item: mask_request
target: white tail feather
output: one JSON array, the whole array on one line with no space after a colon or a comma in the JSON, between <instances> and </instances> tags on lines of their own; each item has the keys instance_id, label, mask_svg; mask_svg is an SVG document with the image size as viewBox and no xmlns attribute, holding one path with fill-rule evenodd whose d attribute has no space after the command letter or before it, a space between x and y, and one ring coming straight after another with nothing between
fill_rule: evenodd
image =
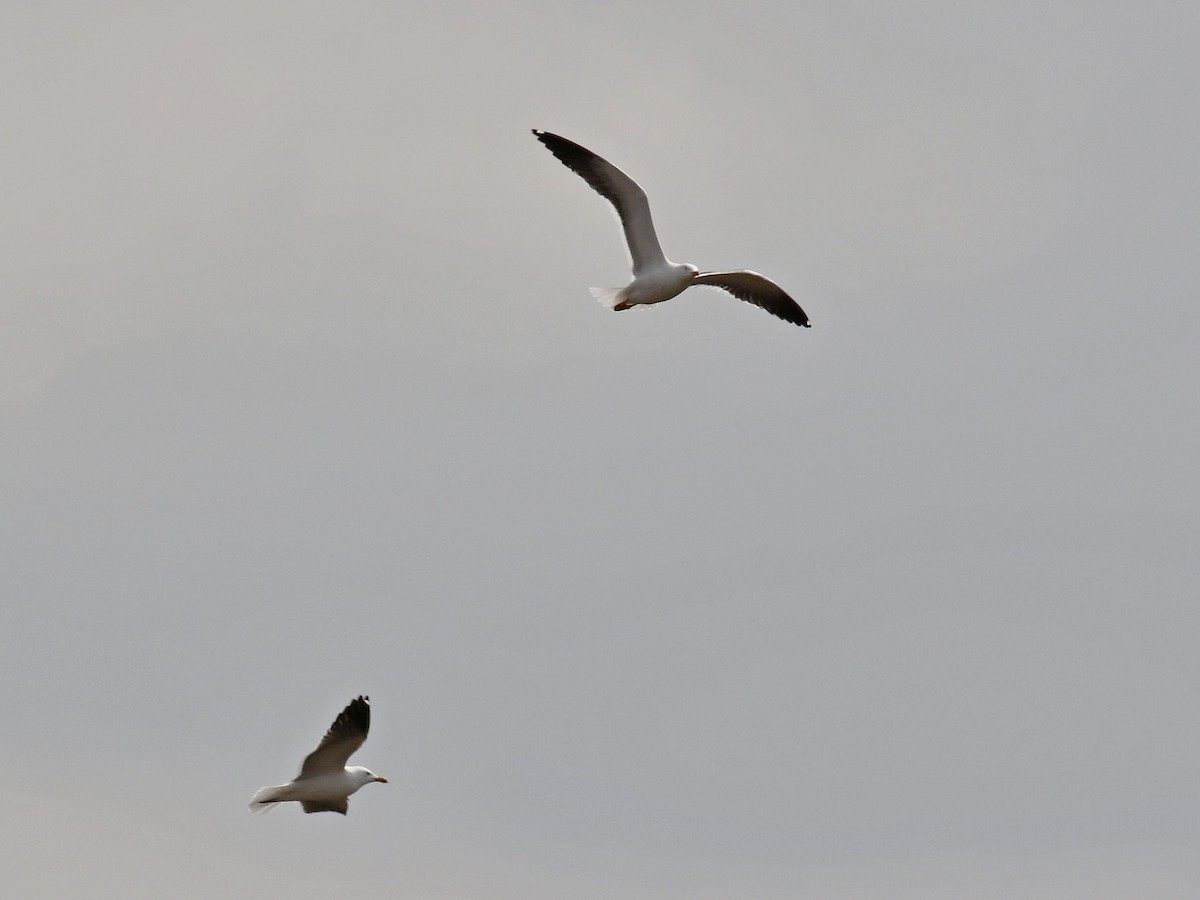
<instances>
[{"instance_id":1,"label":"white tail feather","mask_svg":"<svg viewBox=\"0 0 1200 900\"><path fill-rule=\"evenodd\" d=\"M258 813L264 813L269 811L276 806L282 801L281 792L281 786L273 786L259 789L253 797L249 805L250 811Z\"/></svg>"},{"instance_id":2,"label":"white tail feather","mask_svg":"<svg viewBox=\"0 0 1200 900\"><path fill-rule=\"evenodd\" d=\"M627 296L625 292L625 288L605 288L591 287L590 291L595 299L602 305L610 309L614 309L620 304L627 300Z\"/></svg>"}]
</instances>

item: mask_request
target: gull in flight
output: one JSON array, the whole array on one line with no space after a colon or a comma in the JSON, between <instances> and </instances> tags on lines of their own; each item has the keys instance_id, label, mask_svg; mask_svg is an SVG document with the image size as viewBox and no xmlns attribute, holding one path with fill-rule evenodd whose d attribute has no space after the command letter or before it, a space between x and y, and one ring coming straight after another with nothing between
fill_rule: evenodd
<instances>
[{"instance_id":1,"label":"gull in flight","mask_svg":"<svg viewBox=\"0 0 1200 900\"><path fill-rule=\"evenodd\" d=\"M621 221L632 260L634 280L625 287L617 289L591 288L591 293L603 304L617 311L670 300L692 285L707 285L723 289L738 299L751 303L784 320L803 327L809 327L808 317L797 303L781 288L763 275L748 270L701 272L693 265L671 263L664 255L654 228L646 194L632 178L612 164L578 144L557 135L534 129L533 133L556 157L614 206Z\"/></svg>"},{"instance_id":2,"label":"gull in flight","mask_svg":"<svg viewBox=\"0 0 1200 900\"><path fill-rule=\"evenodd\" d=\"M358 696L340 713L316 749L307 756L296 779L285 785L265 787L256 792L249 806L251 811L266 812L279 803L289 801L300 802L305 813L331 811L346 815L348 808L348 798L365 784L373 782L387 783L387 779L359 766L346 766L347 759L361 747L367 736L370 723L370 709L367 696Z\"/></svg>"}]
</instances>

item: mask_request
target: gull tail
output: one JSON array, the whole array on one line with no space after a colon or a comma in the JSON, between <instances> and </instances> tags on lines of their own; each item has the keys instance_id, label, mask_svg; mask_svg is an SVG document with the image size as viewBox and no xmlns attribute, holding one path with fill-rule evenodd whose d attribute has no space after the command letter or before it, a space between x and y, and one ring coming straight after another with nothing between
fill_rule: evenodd
<instances>
[{"instance_id":1,"label":"gull tail","mask_svg":"<svg viewBox=\"0 0 1200 900\"><path fill-rule=\"evenodd\" d=\"M253 797L248 807L250 811L258 813L268 812L285 799L283 796L286 785L260 788Z\"/></svg>"},{"instance_id":2,"label":"gull tail","mask_svg":"<svg viewBox=\"0 0 1200 900\"><path fill-rule=\"evenodd\" d=\"M626 288L605 288L591 287L590 291L595 299L603 306L618 311L628 309Z\"/></svg>"}]
</instances>

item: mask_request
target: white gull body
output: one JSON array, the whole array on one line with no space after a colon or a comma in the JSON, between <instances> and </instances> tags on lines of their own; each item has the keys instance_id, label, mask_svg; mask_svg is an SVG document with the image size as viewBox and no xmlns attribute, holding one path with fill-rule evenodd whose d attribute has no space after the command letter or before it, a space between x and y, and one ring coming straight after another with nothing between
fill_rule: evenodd
<instances>
[{"instance_id":1,"label":"white gull body","mask_svg":"<svg viewBox=\"0 0 1200 900\"><path fill-rule=\"evenodd\" d=\"M365 742L370 726L370 710L368 697L360 696L349 704L337 718L315 750L307 756L296 779L284 785L265 787L256 792L249 806L251 811L265 812L282 802L295 801L300 803L305 813L332 811L345 815L348 810L348 797L370 782L386 783L387 779L361 766L346 766L347 759Z\"/></svg>"},{"instance_id":2,"label":"white gull body","mask_svg":"<svg viewBox=\"0 0 1200 900\"><path fill-rule=\"evenodd\" d=\"M803 327L809 327L808 317L796 302L774 282L762 275L748 270L701 273L694 265L673 263L665 257L656 234L645 192L635 181L617 167L580 145L552 133L534 130L534 135L563 163L582 178L614 206L621 221L632 262L633 281L622 288L591 288L592 293L602 304L619 311L639 305L650 305L671 299L692 285L706 285L724 289L735 297L758 306L784 320Z\"/></svg>"}]
</instances>

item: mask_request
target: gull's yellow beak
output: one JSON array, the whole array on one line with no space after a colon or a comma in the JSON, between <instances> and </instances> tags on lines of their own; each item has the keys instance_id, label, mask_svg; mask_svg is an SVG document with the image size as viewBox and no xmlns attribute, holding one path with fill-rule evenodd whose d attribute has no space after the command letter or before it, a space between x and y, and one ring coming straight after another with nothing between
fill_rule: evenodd
<instances>
[{"instance_id":1,"label":"gull's yellow beak","mask_svg":"<svg viewBox=\"0 0 1200 900\"><path fill-rule=\"evenodd\" d=\"M376 776L374 780L380 783L388 783L388 778L381 776Z\"/></svg>"}]
</instances>

